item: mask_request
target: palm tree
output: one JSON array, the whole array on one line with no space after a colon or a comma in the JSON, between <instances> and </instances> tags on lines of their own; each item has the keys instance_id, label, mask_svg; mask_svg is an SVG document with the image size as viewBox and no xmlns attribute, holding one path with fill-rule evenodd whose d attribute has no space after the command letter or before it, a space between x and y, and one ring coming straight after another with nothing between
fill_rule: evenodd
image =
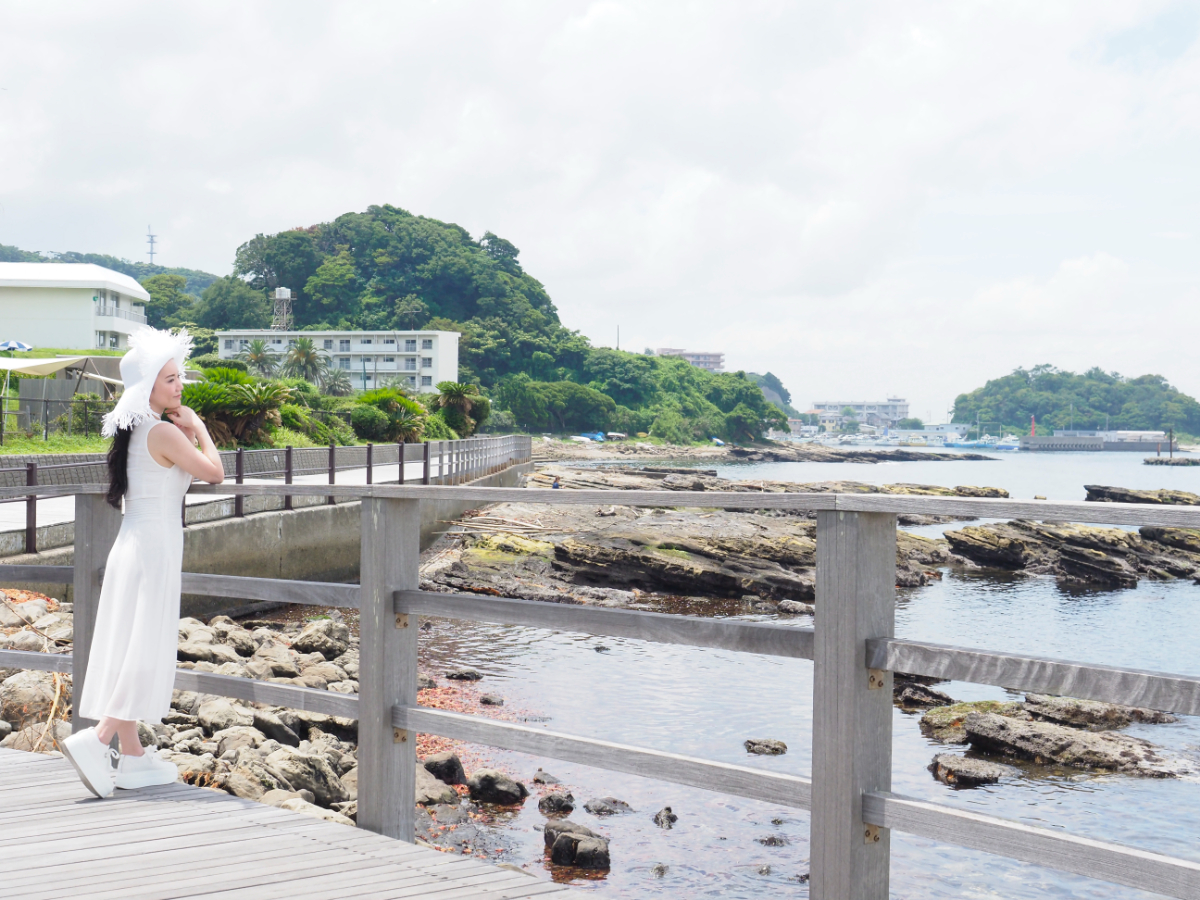
<instances>
[{"instance_id":1,"label":"palm tree","mask_svg":"<svg viewBox=\"0 0 1200 900\"><path fill-rule=\"evenodd\" d=\"M288 377L299 377L314 383L320 382L328 369L328 360L317 349L312 338L296 338L289 348L285 356L281 372Z\"/></svg>"},{"instance_id":2,"label":"palm tree","mask_svg":"<svg viewBox=\"0 0 1200 900\"><path fill-rule=\"evenodd\" d=\"M250 370L261 377L270 377L274 375L278 367L278 360L265 339L254 339L238 354L237 358L245 362Z\"/></svg>"},{"instance_id":3,"label":"palm tree","mask_svg":"<svg viewBox=\"0 0 1200 900\"><path fill-rule=\"evenodd\" d=\"M349 372L339 368L328 368L322 378L321 383L322 390L326 395L338 397L350 396L353 392L353 387Z\"/></svg>"},{"instance_id":4,"label":"palm tree","mask_svg":"<svg viewBox=\"0 0 1200 900\"><path fill-rule=\"evenodd\" d=\"M391 430L390 438L395 441L412 442L419 442L423 434L425 421L425 417L406 409L402 409L392 415L390 424Z\"/></svg>"},{"instance_id":5,"label":"palm tree","mask_svg":"<svg viewBox=\"0 0 1200 900\"><path fill-rule=\"evenodd\" d=\"M434 405L443 411L443 416L451 427L463 437L468 436L473 433L476 423L470 415L475 406L482 401L476 385L446 381L438 383L439 394L434 400Z\"/></svg>"}]
</instances>

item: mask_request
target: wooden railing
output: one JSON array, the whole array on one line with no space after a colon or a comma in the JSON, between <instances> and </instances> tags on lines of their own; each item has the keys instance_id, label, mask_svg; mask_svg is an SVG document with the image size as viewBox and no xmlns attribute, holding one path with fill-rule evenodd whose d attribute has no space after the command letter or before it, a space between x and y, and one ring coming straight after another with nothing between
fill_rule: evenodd
<instances>
[{"instance_id":1,"label":"wooden railing","mask_svg":"<svg viewBox=\"0 0 1200 900\"><path fill-rule=\"evenodd\" d=\"M360 586L184 573L184 592L360 610L360 693L356 696L193 671L179 671L176 687L358 719L358 826L408 841L414 840L415 733L428 733L811 810L811 896L820 900L883 900L889 894L890 832L897 830L1143 890L1191 900L1200 899L1200 863L892 793L892 673L898 671L1200 715L1200 678L896 639L894 635L896 514L904 513L1200 528L1200 508L877 495L541 490L439 486L350 486L290 485L288 493L319 496L331 493L363 501ZM814 668L811 779L418 706L417 699L417 618L423 614L813 660ZM420 502L427 500L607 505L812 510L817 512L817 602L814 628L689 617L419 590ZM0 580L65 581L74 585L75 643L73 656L2 650L0 666L73 672L76 696L83 686L104 562L120 525L120 516L99 497L104 485L54 488L58 493L78 493L74 567L0 567ZM282 494L279 485L196 487L196 493Z\"/></svg>"}]
</instances>

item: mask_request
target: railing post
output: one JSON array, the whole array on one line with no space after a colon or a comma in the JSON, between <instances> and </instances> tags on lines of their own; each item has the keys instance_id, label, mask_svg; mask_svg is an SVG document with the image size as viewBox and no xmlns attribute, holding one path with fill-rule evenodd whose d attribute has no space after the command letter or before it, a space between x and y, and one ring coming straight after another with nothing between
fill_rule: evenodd
<instances>
[{"instance_id":1,"label":"railing post","mask_svg":"<svg viewBox=\"0 0 1200 900\"><path fill-rule=\"evenodd\" d=\"M366 446L366 484L371 485L373 482L373 444L369 442Z\"/></svg>"},{"instance_id":2,"label":"railing post","mask_svg":"<svg viewBox=\"0 0 1200 900\"><path fill-rule=\"evenodd\" d=\"M289 485L293 483L293 447L289 444L285 449L285 484ZM284 497L284 510L290 510L293 508L292 496L289 494Z\"/></svg>"},{"instance_id":3,"label":"railing post","mask_svg":"<svg viewBox=\"0 0 1200 900\"><path fill-rule=\"evenodd\" d=\"M328 483L331 485L335 484L336 470L336 448L335 443L331 440L329 448L328 473ZM327 501L327 505L335 505L335 498L333 495L329 495Z\"/></svg>"},{"instance_id":4,"label":"railing post","mask_svg":"<svg viewBox=\"0 0 1200 900\"><path fill-rule=\"evenodd\" d=\"M428 486L431 482L431 454L430 443L427 439L423 444L423 474L422 483Z\"/></svg>"},{"instance_id":5,"label":"railing post","mask_svg":"<svg viewBox=\"0 0 1200 900\"><path fill-rule=\"evenodd\" d=\"M30 494L26 500L25 553L34 555L37 551L36 544L37 513L36 500L36 494ZM36 462L28 462L26 466L26 486L36 486L38 482L37 466Z\"/></svg>"},{"instance_id":6,"label":"railing post","mask_svg":"<svg viewBox=\"0 0 1200 900\"><path fill-rule=\"evenodd\" d=\"M235 483L241 486L244 482L244 449L240 447L236 449L235 464ZM239 518L244 517L244 499L243 495L239 494L235 496L235 517Z\"/></svg>"},{"instance_id":7,"label":"railing post","mask_svg":"<svg viewBox=\"0 0 1200 900\"><path fill-rule=\"evenodd\" d=\"M402 441L398 443L398 484L402 486L405 482L405 442Z\"/></svg>"},{"instance_id":8,"label":"railing post","mask_svg":"<svg viewBox=\"0 0 1200 900\"><path fill-rule=\"evenodd\" d=\"M95 724L94 720L84 720L78 714L78 703L82 695L101 589L101 573L120 528L122 520L121 511L108 505L104 496L99 494L80 494L75 496L75 508L72 599L73 607L72 688L74 700L72 716L72 729L80 729Z\"/></svg>"},{"instance_id":9,"label":"railing post","mask_svg":"<svg viewBox=\"0 0 1200 900\"><path fill-rule=\"evenodd\" d=\"M358 827L410 842L414 841L416 734L393 727L392 708L397 705L415 706L417 701L417 650L418 630L416 618L394 613L393 591L419 587L420 501L364 497L362 502L360 580L359 768Z\"/></svg>"},{"instance_id":10,"label":"railing post","mask_svg":"<svg viewBox=\"0 0 1200 900\"><path fill-rule=\"evenodd\" d=\"M814 649L813 778L810 849L811 900L887 900L889 893L890 837L888 829L865 825L862 819L862 793L890 790L892 743L892 674L869 671L866 665L866 640L893 637L896 545L896 515L821 510L818 514L815 643Z\"/></svg>"}]
</instances>

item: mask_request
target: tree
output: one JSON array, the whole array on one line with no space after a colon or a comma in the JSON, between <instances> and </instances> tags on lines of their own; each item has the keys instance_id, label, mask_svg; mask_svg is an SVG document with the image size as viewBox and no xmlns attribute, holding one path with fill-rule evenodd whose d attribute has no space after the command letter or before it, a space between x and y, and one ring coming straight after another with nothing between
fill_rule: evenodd
<instances>
[{"instance_id":1,"label":"tree","mask_svg":"<svg viewBox=\"0 0 1200 900\"><path fill-rule=\"evenodd\" d=\"M446 381L437 384L439 393L434 400L435 406L442 411L442 415L448 425L462 437L470 436L481 422L487 418L490 407L486 399L479 395L478 386Z\"/></svg>"},{"instance_id":2,"label":"tree","mask_svg":"<svg viewBox=\"0 0 1200 900\"><path fill-rule=\"evenodd\" d=\"M914 417L902 418L896 423L895 427L904 430L918 430L923 428L924 424L921 419Z\"/></svg>"},{"instance_id":3,"label":"tree","mask_svg":"<svg viewBox=\"0 0 1200 900\"><path fill-rule=\"evenodd\" d=\"M353 386L348 370L328 366L321 381L322 392L329 396L340 397L350 396L353 392Z\"/></svg>"},{"instance_id":4,"label":"tree","mask_svg":"<svg viewBox=\"0 0 1200 900\"><path fill-rule=\"evenodd\" d=\"M263 377L272 377L279 368L279 360L265 339L253 339L248 344L238 355L239 359L247 364L248 369Z\"/></svg>"},{"instance_id":5,"label":"tree","mask_svg":"<svg viewBox=\"0 0 1200 900\"><path fill-rule=\"evenodd\" d=\"M327 358L319 352L312 338L299 337L295 340L286 353L280 370L285 376L302 378L310 382L317 383L321 381L328 367Z\"/></svg>"},{"instance_id":6,"label":"tree","mask_svg":"<svg viewBox=\"0 0 1200 900\"><path fill-rule=\"evenodd\" d=\"M205 289L199 301L191 307L190 312L196 322L207 328L223 330L228 329L249 329L270 327L271 319L270 303L263 292L255 289L237 277L229 276L215 281Z\"/></svg>"},{"instance_id":7,"label":"tree","mask_svg":"<svg viewBox=\"0 0 1200 900\"><path fill-rule=\"evenodd\" d=\"M163 328L191 318L191 306L197 299L187 292L187 279L182 276L173 274L158 274L145 279L140 283L150 295L150 300L146 305L147 324L155 328Z\"/></svg>"},{"instance_id":8,"label":"tree","mask_svg":"<svg viewBox=\"0 0 1200 900\"><path fill-rule=\"evenodd\" d=\"M506 271L517 276L522 273L520 265L517 261L519 250L515 245L487 230L481 239L480 243L487 255L494 260Z\"/></svg>"},{"instance_id":9,"label":"tree","mask_svg":"<svg viewBox=\"0 0 1200 900\"><path fill-rule=\"evenodd\" d=\"M348 250L343 250L334 256L327 257L305 284L305 292L327 320L335 320L345 317L353 317L358 311L359 278L354 259Z\"/></svg>"},{"instance_id":10,"label":"tree","mask_svg":"<svg viewBox=\"0 0 1200 900\"><path fill-rule=\"evenodd\" d=\"M843 420L840 430L845 433L857 433L859 430L859 423L857 419L855 410L850 406L845 406L841 413Z\"/></svg>"},{"instance_id":11,"label":"tree","mask_svg":"<svg viewBox=\"0 0 1200 900\"><path fill-rule=\"evenodd\" d=\"M418 323L424 323L429 317L429 307L415 295L411 294L396 301L392 326L398 330L416 330Z\"/></svg>"}]
</instances>

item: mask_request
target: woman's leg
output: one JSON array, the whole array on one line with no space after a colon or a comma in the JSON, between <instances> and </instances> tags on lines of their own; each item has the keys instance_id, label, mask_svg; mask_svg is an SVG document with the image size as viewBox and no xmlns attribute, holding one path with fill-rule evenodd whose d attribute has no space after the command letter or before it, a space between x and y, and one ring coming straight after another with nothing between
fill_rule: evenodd
<instances>
[{"instance_id":1,"label":"woman's leg","mask_svg":"<svg viewBox=\"0 0 1200 900\"><path fill-rule=\"evenodd\" d=\"M119 738L120 752L127 756L141 756L144 752L139 739L136 721L122 720L109 717L104 717L95 728L98 739L106 745L110 742L115 733Z\"/></svg>"}]
</instances>

